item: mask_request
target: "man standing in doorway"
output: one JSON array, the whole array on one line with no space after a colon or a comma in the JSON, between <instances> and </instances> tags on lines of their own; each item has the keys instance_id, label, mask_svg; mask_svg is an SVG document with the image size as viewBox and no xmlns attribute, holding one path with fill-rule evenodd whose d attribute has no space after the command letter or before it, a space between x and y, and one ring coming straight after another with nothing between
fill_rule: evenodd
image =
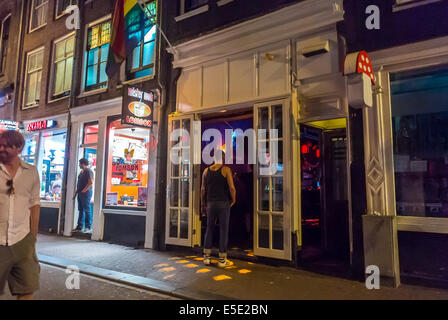
<instances>
[{"instance_id":1,"label":"man standing in doorway","mask_svg":"<svg viewBox=\"0 0 448 320\"><path fill-rule=\"evenodd\" d=\"M40 183L37 168L21 160L19 156L24 148L24 137L17 131L5 131L0 133L0 295L2 295L7 281L10 291L19 300L32 300L34 292L39 289L39 280L40 268L36 253L36 246L40 209Z\"/></svg>"},{"instance_id":2,"label":"man standing in doorway","mask_svg":"<svg viewBox=\"0 0 448 320\"><path fill-rule=\"evenodd\" d=\"M216 217L219 221L220 228L219 247L219 254L218 267L228 267L233 265L233 262L227 259L228 235L229 228L230 208L236 203L236 189L234 185L233 176L231 169L223 164L224 158L224 152L220 149L214 149L215 163L204 170L202 179L201 194L202 203L206 208L205 212L207 217L207 224L204 247L204 258L203 263L210 266L212 248L214 224Z\"/></svg>"},{"instance_id":3,"label":"man standing in doorway","mask_svg":"<svg viewBox=\"0 0 448 320\"><path fill-rule=\"evenodd\" d=\"M78 177L78 181L76 190L72 200L75 200L77 194L78 196L78 208L79 214L77 227L73 232L78 232L91 233L92 219L91 205L92 193L93 178L94 176L93 172L89 167L89 161L85 158L79 159L79 165L82 170Z\"/></svg>"}]
</instances>

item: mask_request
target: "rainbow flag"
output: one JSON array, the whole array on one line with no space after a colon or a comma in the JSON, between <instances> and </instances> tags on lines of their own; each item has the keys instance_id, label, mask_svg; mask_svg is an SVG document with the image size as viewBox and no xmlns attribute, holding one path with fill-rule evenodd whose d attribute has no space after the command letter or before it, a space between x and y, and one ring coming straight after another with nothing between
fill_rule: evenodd
<instances>
[{"instance_id":1,"label":"rainbow flag","mask_svg":"<svg viewBox=\"0 0 448 320\"><path fill-rule=\"evenodd\" d=\"M138 19L140 21L147 21L149 19L136 0L117 0L116 2L112 21L110 46L106 68L106 72L109 78L110 78L119 70L121 65L127 58L131 56L134 48L136 48L141 40L136 36L135 30L132 30L132 22ZM153 23L156 21L150 21Z\"/></svg>"}]
</instances>

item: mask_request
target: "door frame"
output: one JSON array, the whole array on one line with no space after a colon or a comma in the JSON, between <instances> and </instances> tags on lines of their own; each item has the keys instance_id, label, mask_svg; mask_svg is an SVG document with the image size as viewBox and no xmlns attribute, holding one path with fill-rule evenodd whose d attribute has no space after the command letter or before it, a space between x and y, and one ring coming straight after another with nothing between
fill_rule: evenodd
<instances>
[{"instance_id":1,"label":"door frame","mask_svg":"<svg viewBox=\"0 0 448 320\"><path fill-rule=\"evenodd\" d=\"M334 116L322 115L322 117L314 117L307 119L301 120L298 122L299 126L299 133L300 131L300 126L307 125L311 122L323 120L329 120L343 118L346 120L346 128L345 126L347 143L346 154L347 159L346 163L347 169L347 185L348 211L348 215L349 249L349 258L351 267L353 264L353 240L353 225L352 206L351 183L351 147L350 122L348 116ZM298 190L298 195L301 200L302 197L302 190L300 187ZM299 210L300 213L299 218L299 223L301 226L301 212L302 210L300 205ZM299 153L302 145L299 138ZM301 167L299 162L299 173L301 178ZM303 246L303 239L301 239L302 248ZM301 233L299 237L303 237L303 233ZM298 158L300 162L300 153Z\"/></svg>"}]
</instances>

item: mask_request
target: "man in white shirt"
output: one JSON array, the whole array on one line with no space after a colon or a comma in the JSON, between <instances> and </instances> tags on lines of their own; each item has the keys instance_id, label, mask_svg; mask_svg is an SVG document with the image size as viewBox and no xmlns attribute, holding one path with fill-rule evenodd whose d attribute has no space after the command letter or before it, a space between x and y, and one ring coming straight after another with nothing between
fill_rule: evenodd
<instances>
[{"instance_id":1,"label":"man in white shirt","mask_svg":"<svg viewBox=\"0 0 448 320\"><path fill-rule=\"evenodd\" d=\"M0 135L0 295L2 294L7 281L11 292L19 300L29 300L33 298L33 293L39 289L39 278L40 268L37 258L35 245L37 236L40 208L40 183L37 168L21 160L19 156L24 146L24 137L17 131L2 131Z\"/></svg>"}]
</instances>

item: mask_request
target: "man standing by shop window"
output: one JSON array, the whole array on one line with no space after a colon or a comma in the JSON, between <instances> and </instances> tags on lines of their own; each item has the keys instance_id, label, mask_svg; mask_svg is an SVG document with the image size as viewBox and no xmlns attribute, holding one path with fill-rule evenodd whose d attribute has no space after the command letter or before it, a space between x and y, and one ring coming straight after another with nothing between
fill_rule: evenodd
<instances>
[{"instance_id":1,"label":"man standing by shop window","mask_svg":"<svg viewBox=\"0 0 448 320\"><path fill-rule=\"evenodd\" d=\"M94 175L92 170L89 167L89 161L85 158L79 159L79 165L82 171L80 173L78 177L78 181L76 190L73 199L74 201L77 195L78 197L78 209L79 213L77 226L74 232L78 232L91 233L92 217L91 207L92 191L93 179Z\"/></svg>"},{"instance_id":2,"label":"man standing by shop window","mask_svg":"<svg viewBox=\"0 0 448 320\"><path fill-rule=\"evenodd\" d=\"M17 131L5 131L0 133L0 295L2 294L7 281L12 295L17 296L17 300L32 300L34 292L39 289L39 280L40 268L36 253L36 241L40 210L40 183L37 168L26 163L19 158L24 146L24 137Z\"/></svg>"}]
</instances>

